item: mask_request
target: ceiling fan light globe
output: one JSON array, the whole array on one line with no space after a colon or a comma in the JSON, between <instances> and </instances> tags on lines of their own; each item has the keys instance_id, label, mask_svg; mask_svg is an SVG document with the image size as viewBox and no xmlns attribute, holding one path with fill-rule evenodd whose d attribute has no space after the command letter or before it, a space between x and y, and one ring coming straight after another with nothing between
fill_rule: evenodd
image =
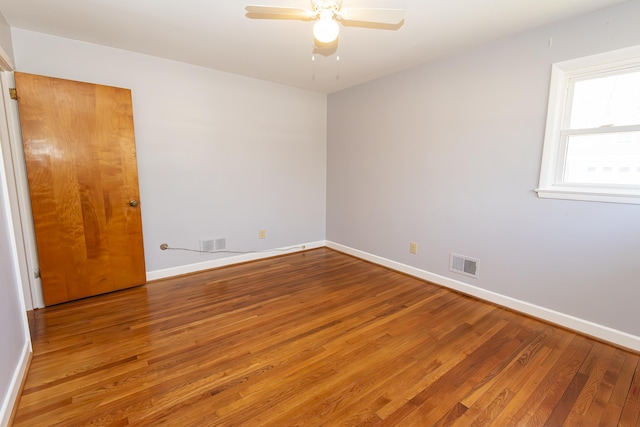
<instances>
[{"instance_id":1,"label":"ceiling fan light globe","mask_svg":"<svg viewBox=\"0 0 640 427\"><path fill-rule=\"evenodd\" d=\"M314 24L313 33L316 40L321 43L330 43L337 39L339 32L339 26L337 22L332 18L326 18L322 17L319 21Z\"/></svg>"}]
</instances>

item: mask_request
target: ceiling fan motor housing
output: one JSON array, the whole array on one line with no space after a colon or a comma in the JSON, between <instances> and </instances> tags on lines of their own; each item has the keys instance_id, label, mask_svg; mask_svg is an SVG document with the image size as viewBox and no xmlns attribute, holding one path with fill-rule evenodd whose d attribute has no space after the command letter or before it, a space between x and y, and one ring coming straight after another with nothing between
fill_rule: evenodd
<instances>
[{"instance_id":1,"label":"ceiling fan motor housing","mask_svg":"<svg viewBox=\"0 0 640 427\"><path fill-rule=\"evenodd\" d=\"M312 0L312 4L315 12L320 16L323 14L331 13L332 17L340 9L342 1L340 0Z\"/></svg>"}]
</instances>

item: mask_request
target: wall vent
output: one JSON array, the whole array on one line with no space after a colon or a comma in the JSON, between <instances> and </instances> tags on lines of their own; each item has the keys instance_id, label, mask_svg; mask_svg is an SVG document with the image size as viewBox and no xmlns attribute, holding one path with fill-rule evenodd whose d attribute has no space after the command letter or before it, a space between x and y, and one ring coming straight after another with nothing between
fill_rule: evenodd
<instances>
[{"instance_id":1,"label":"wall vent","mask_svg":"<svg viewBox=\"0 0 640 427\"><path fill-rule=\"evenodd\" d=\"M450 263L449 267L450 271L456 272L470 277L477 278L479 277L479 260L468 257L450 253Z\"/></svg>"},{"instance_id":2,"label":"wall vent","mask_svg":"<svg viewBox=\"0 0 640 427\"><path fill-rule=\"evenodd\" d=\"M204 239L200 240L200 250L202 254L226 250L226 238L212 238L210 239Z\"/></svg>"}]
</instances>

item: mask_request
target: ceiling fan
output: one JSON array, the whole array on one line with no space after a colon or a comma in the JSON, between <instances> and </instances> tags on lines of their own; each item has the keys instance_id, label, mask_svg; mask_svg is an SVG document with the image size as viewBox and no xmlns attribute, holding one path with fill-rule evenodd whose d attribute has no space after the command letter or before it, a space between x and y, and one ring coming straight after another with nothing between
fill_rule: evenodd
<instances>
[{"instance_id":1,"label":"ceiling fan","mask_svg":"<svg viewBox=\"0 0 640 427\"><path fill-rule=\"evenodd\" d=\"M342 8L342 0L311 0L312 9L289 7L284 7L260 5L249 5L245 7L247 17L257 19L287 19L308 21L317 20L314 26L313 34L316 41L323 44L332 43L337 39L339 32L338 22L348 25L375 28L396 29L403 23L405 11L401 9L377 8Z\"/></svg>"}]
</instances>

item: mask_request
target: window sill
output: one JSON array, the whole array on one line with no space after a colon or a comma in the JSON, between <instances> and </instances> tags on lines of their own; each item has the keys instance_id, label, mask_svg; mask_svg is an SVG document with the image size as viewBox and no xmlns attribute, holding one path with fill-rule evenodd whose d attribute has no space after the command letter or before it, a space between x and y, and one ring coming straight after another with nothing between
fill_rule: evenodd
<instances>
[{"instance_id":1,"label":"window sill","mask_svg":"<svg viewBox=\"0 0 640 427\"><path fill-rule=\"evenodd\" d=\"M600 202L629 204L640 204L640 191L636 190L612 190L600 188L585 188L563 187L555 187L551 188L540 188L535 190L539 198L545 198Z\"/></svg>"}]
</instances>

